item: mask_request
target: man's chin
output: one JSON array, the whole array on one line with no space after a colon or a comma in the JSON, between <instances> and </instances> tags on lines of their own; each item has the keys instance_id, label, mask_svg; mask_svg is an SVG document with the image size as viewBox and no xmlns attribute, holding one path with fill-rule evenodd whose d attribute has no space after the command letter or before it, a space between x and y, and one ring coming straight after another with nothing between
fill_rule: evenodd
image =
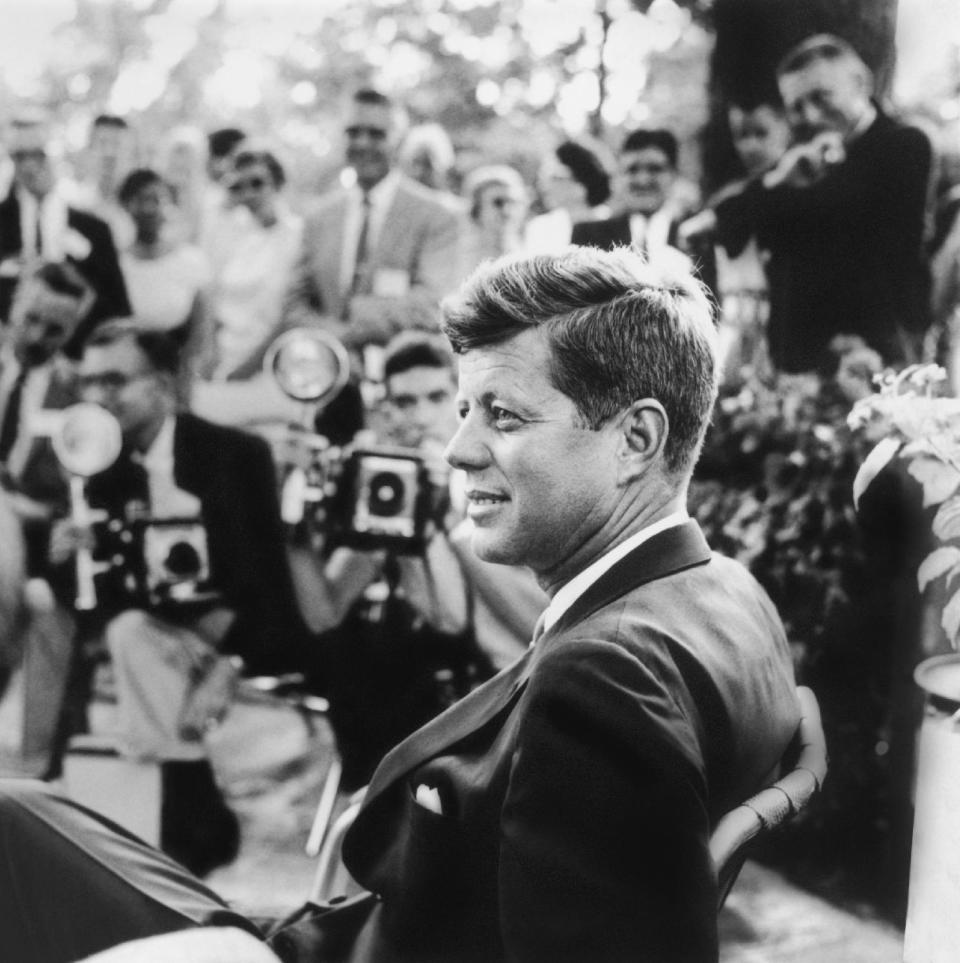
<instances>
[{"instance_id":1,"label":"man's chin","mask_svg":"<svg viewBox=\"0 0 960 963\"><path fill-rule=\"evenodd\" d=\"M516 553L511 550L510 546L505 544L487 532L475 526L473 530L471 541L471 547L474 553L479 559L492 564L514 565L523 563L516 558Z\"/></svg>"}]
</instances>

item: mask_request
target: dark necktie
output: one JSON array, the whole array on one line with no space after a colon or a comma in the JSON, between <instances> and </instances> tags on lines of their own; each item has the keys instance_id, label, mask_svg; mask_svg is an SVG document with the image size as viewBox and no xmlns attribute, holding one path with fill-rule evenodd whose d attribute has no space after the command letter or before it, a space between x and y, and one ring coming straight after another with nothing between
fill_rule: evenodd
<instances>
[{"instance_id":1,"label":"dark necktie","mask_svg":"<svg viewBox=\"0 0 960 963\"><path fill-rule=\"evenodd\" d=\"M36 209L35 232L34 236L36 257L41 258L43 255L43 241L42 218L42 203L38 200Z\"/></svg>"},{"instance_id":2,"label":"dark necktie","mask_svg":"<svg viewBox=\"0 0 960 963\"><path fill-rule=\"evenodd\" d=\"M22 365L7 398L7 402L0 425L0 463L5 463L16 442L19 426L23 392L24 386L31 369L25 365Z\"/></svg>"},{"instance_id":3,"label":"dark necktie","mask_svg":"<svg viewBox=\"0 0 960 963\"><path fill-rule=\"evenodd\" d=\"M344 306L344 316L348 315L350 301L354 295L361 292L361 288L364 282L369 254L369 234L371 206L369 193L363 192L361 206L361 218L350 286Z\"/></svg>"}]
</instances>

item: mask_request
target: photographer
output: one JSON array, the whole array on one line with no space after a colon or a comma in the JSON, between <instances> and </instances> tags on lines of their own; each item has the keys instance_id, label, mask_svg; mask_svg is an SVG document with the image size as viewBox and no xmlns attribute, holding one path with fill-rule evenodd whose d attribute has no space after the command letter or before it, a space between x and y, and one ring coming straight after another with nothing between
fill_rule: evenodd
<instances>
[{"instance_id":1,"label":"photographer","mask_svg":"<svg viewBox=\"0 0 960 963\"><path fill-rule=\"evenodd\" d=\"M98 329L85 346L78 370L82 400L99 404L118 420L124 446L116 462L87 481L87 501L110 519L95 532L66 518L55 523L50 540L50 562L70 572L79 547L109 558L122 553L123 565L112 566L97 579L97 606L85 631L102 631L113 661L122 749L133 756L162 762L161 848L201 875L236 856L239 829L215 782L202 736L227 708L237 667L220 654L240 655L251 671L278 671L298 664L303 634L296 610L285 557L272 460L266 444L251 435L217 426L176 410L178 349L168 335L117 322Z\"/></svg>"},{"instance_id":2,"label":"photographer","mask_svg":"<svg viewBox=\"0 0 960 963\"><path fill-rule=\"evenodd\" d=\"M341 490L332 502L326 545L294 548L292 566L304 617L313 630L323 632L316 675L331 704L331 717L344 765L344 786L355 787L364 784L385 752L488 675L493 662L502 663L504 651L522 652L545 599L528 571L493 570L485 580L473 578L463 562L463 537L450 535L462 516L460 476L442 459L442 450L456 430L455 385L451 353L439 338L422 332L406 332L391 340L385 355L385 398L377 439L393 448L356 449L352 455L353 497ZM409 516L422 535L407 545L388 535L363 539L376 547L360 549L336 541L357 542L348 516L369 510L384 528ZM504 600L499 612L489 601L491 583L503 590ZM403 454L423 460L418 476L409 475ZM483 611L483 638L474 632L474 614ZM377 500L377 487L390 495L378 505L366 503ZM395 453L397 461L376 460L383 451ZM340 478L341 489L349 486L349 467ZM492 568L473 558L473 566Z\"/></svg>"}]
</instances>

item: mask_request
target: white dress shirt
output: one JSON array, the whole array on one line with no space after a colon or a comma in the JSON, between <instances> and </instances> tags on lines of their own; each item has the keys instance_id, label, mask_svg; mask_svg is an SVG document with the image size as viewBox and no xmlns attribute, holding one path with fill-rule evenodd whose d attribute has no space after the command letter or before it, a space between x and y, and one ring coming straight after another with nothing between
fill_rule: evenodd
<instances>
[{"instance_id":1,"label":"white dress shirt","mask_svg":"<svg viewBox=\"0 0 960 963\"><path fill-rule=\"evenodd\" d=\"M347 190L346 218L344 225L342 256L340 273L341 291L350 292L353 281L357 248L360 237L363 212L363 190L356 184ZM392 170L367 193L370 207L366 241L366 249L368 254L374 250L389 209L393 202L401 177L400 171Z\"/></svg>"},{"instance_id":2,"label":"white dress shirt","mask_svg":"<svg viewBox=\"0 0 960 963\"><path fill-rule=\"evenodd\" d=\"M166 418L158 434L148 450L140 456L131 456L146 469L149 487L151 516L155 518L194 518L201 516L201 502L196 496L179 488L174 481L174 458L173 449L175 425L175 417Z\"/></svg>"}]
</instances>

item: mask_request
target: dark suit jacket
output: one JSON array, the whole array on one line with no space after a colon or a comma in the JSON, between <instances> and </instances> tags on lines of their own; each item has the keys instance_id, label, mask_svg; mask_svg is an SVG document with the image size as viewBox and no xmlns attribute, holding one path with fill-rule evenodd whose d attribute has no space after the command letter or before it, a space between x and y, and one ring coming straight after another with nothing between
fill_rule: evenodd
<instances>
[{"instance_id":1,"label":"dark suit jacket","mask_svg":"<svg viewBox=\"0 0 960 963\"><path fill-rule=\"evenodd\" d=\"M67 226L89 241L90 251L85 257L68 256L92 287L97 296L73 340L74 345L79 344L86 333L99 322L107 318L129 316L131 309L111 232L108 224L96 216L70 207L67 214ZM20 208L15 187L0 204L0 262L20 255L22 251ZM3 276L0 280L0 319L4 322L8 319L11 302L18 278Z\"/></svg>"},{"instance_id":2,"label":"dark suit jacket","mask_svg":"<svg viewBox=\"0 0 960 963\"><path fill-rule=\"evenodd\" d=\"M695 522L656 535L601 576L526 656L399 745L381 763L343 849L345 864L359 882L378 895L293 924L272 938L284 960L468 961L708 961L717 959L716 882L708 848L709 833L721 815L768 782L798 722L799 713L788 646L772 603L740 564L711 554ZM419 806L413 796L421 783L439 789L443 815Z\"/></svg>"},{"instance_id":3,"label":"dark suit jacket","mask_svg":"<svg viewBox=\"0 0 960 963\"><path fill-rule=\"evenodd\" d=\"M575 224L572 230L571 243L579 245L598 247L605 250L631 245L630 214L623 214L609 219ZM712 292L716 293L716 274L715 265L712 259L704 257L702 251L687 251L693 262L699 278ZM678 229L686 216L673 218L668 229L667 242L670 246L679 248L678 239Z\"/></svg>"},{"instance_id":4,"label":"dark suit jacket","mask_svg":"<svg viewBox=\"0 0 960 963\"><path fill-rule=\"evenodd\" d=\"M237 617L221 648L243 656L252 674L286 671L303 668L305 632L296 608L287 561L272 458L266 442L251 434L213 424L187 413L177 415L174 437L174 477L176 485L200 499L210 558L211 579ZM104 508L114 517L122 516L124 507L131 498L143 497L143 471L123 455L113 466L88 481L88 497L92 506Z\"/></svg>"},{"instance_id":5,"label":"dark suit jacket","mask_svg":"<svg viewBox=\"0 0 960 963\"><path fill-rule=\"evenodd\" d=\"M784 186L766 190L759 181L716 206L718 241L735 256L752 234L772 256L767 268L771 305L769 328L771 356L778 369L792 372L812 370L822 363L828 343L838 333L861 335L889 364L903 360L904 352L898 328L919 333L927 326L929 314L929 278L923 250L925 212L931 165L931 145L925 134L879 113L873 124L850 146L846 160L816 184L803 189Z\"/></svg>"},{"instance_id":6,"label":"dark suit jacket","mask_svg":"<svg viewBox=\"0 0 960 963\"><path fill-rule=\"evenodd\" d=\"M593 246L608 250L621 246L631 245L630 215L625 213L609 219L577 223L572 228L571 243L578 245ZM672 246L677 246L677 232L680 220L674 219L670 225L666 242Z\"/></svg>"}]
</instances>

